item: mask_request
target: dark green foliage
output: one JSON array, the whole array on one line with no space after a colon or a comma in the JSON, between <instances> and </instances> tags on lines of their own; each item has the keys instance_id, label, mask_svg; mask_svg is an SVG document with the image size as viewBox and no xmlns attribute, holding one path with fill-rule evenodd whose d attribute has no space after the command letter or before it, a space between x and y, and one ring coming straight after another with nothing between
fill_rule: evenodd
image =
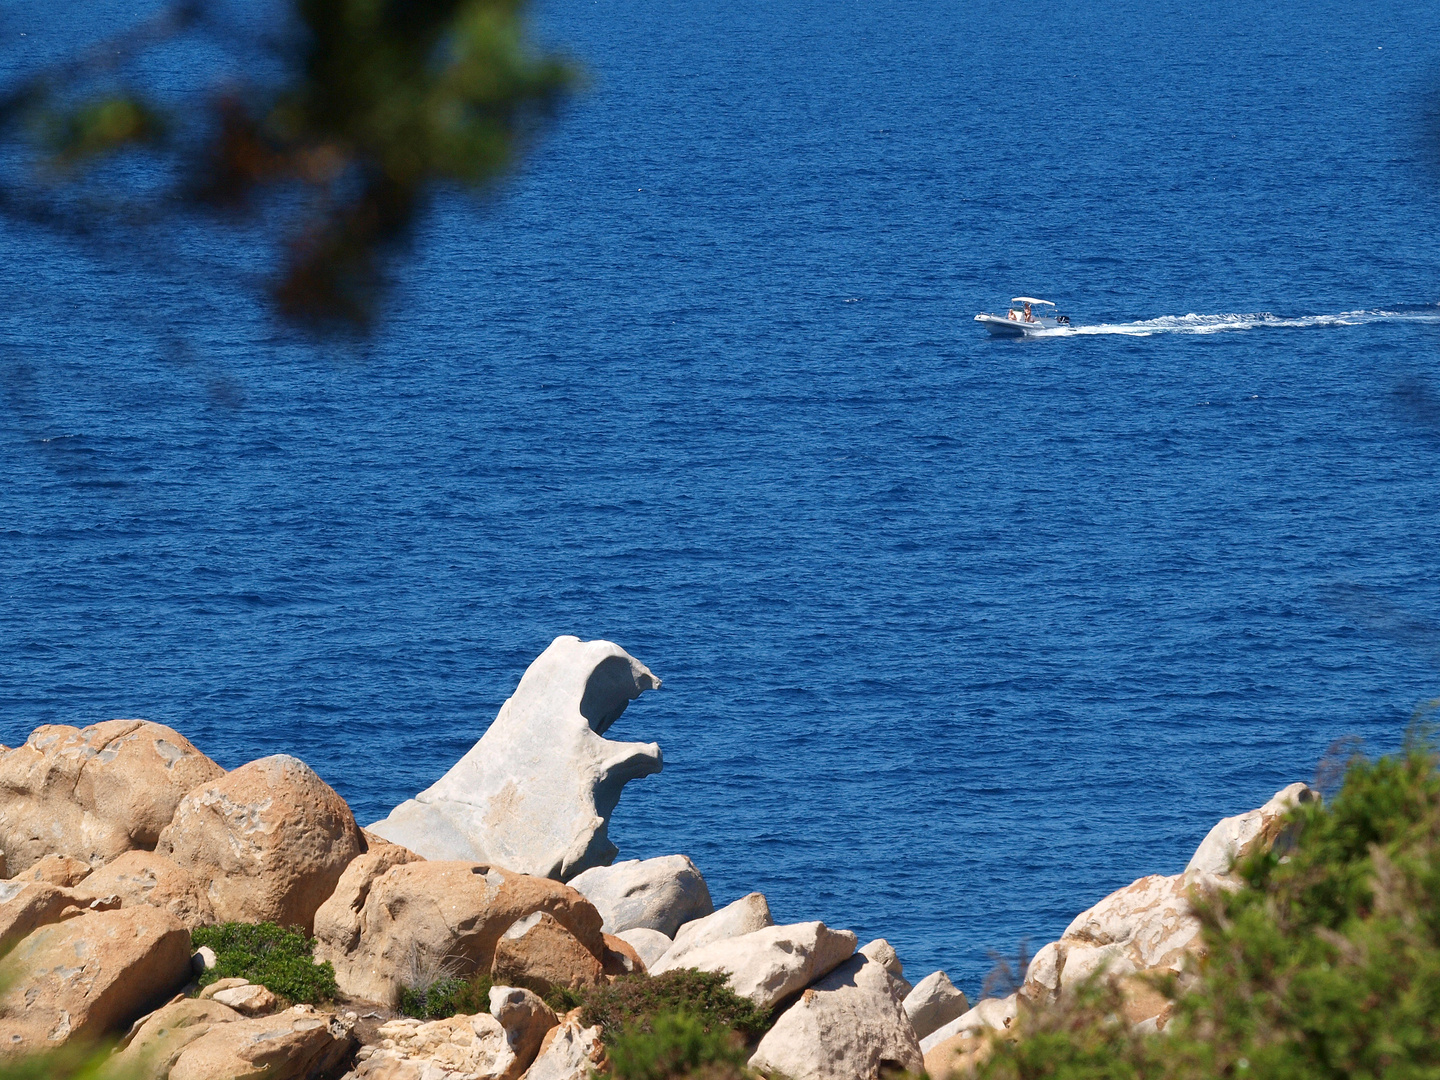
<instances>
[{"instance_id":1,"label":"dark green foliage","mask_svg":"<svg viewBox=\"0 0 1440 1080\"><path fill-rule=\"evenodd\" d=\"M315 1003L333 1000L336 992L335 974L331 963L316 964L313 960L314 939L308 938L297 928L283 928L273 923L227 923L199 928L192 932L193 947L208 946L216 952L217 966L201 977L201 985L207 985L222 978L243 977L294 1003Z\"/></svg>"},{"instance_id":2,"label":"dark green foliage","mask_svg":"<svg viewBox=\"0 0 1440 1080\"><path fill-rule=\"evenodd\" d=\"M444 1018L459 1014L472 1015L489 1011L489 994L493 984L489 974L480 974L468 979L452 976L440 978L426 986L408 987L403 990L399 1008L403 1015L427 1020Z\"/></svg>"},{"instance_id":3,"label":"dark green foliage","mask_svg":"<svg viewBox=\"0 0 1440 1080\"><path fill-rule=\"evenodd\" d=\"M1263 1077L1269 1080L1407 1080L1440 1076L1440 778L1433 753L1422 745L1393 758L1352 762L1341 790L1328 807L1310 803L1291 814L1299 837L1288 853L1259 855L1239 868L1246 887L1199 903L1208 955L1193 989L1178 999L1175 1018L1164 1036L1137 1037L1111 1021L1117 1006L1109 989L1094 985L1065 1006L1025 1014L1018 1041L1000 1044L979 1075L997 1078L1162 1078Z\"/></svg>"},{"instance_id":4,"label":"dark green foliage","mask_svg":"<svg viewBox=\"0 0 1440 1080\"><path fill-rule=\"evenodd\" d=\"M626 1029L611 1041L607 1053L613 1076L620 1080L666 1080L673 1077L703 1076L709 1080L738 1080L746 1075L744 1065L748 1056L743 1042L735 1032L684 1012L662 1012L648 1017L647 1030Z\"/></svg>"},{"instance_id":5,"label":"dark green foliage","mask_svg":"<svg viewBox=\"0 0 1440 1080\"><path fill-rule=\"evenodd\" d=\"M727 1029L737 1032L745 1039L757 1039L771 1024L770 1016L729 988L723 975L679 968L654 977L642 975L624 976L610 985L589 991L584 996L581 1018L586 1025L602 1024L607 1042L623 1031L644 1033L652 1031L657 1016L683 1013L710 1031L723 1033Z\"/></svg>"},{"instance_id":6,"label":"dark green foliage","mask_svg":"<svg viewBox=\"0 0 1440 1080\"><path fill-rule=\"evenodd\" d=\"M62 58L51 68L0 81L0 147L38 133L41 152L28 163L67 165L40 184L20 182L27 170L0 171L0 213L12 210L83 234L91 223L75 220L78 190L99 221L108 206L116 220L136 220L141 201L156 221L188 205L224 212L211 220L249 229L258 216L282 262L272 293L285 314L312 324L365 325L385 279L383 259L402 245L437 190L482 190L503 173L574 79L558 58L535 54L526 44L520 0L288 0L248 40L238 24L203 0L172 0L171 7L148 12L80 56ZM214 90L164 102L153 72L166 68L165 49L194 48L185 38L203 38L213 56L266 54L263 79L246 64L214 71ZM158 194L137 178L129 190L111 173L86 187L78 165L141 144L171 169L179 184Z\"/></svg>"}]
</instances>

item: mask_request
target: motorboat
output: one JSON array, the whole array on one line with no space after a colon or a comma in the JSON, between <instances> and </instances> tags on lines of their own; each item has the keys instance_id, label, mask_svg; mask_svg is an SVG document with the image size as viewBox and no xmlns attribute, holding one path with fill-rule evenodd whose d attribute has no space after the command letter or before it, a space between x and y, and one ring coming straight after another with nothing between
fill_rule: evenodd
<instances>
[{"instance_id":1,"label":"motorboat","mask_svg":"<svg viewBox=\"0 0 1440 1080\"><path fill-rule=\"evenodd\" d=\"M983 313L975 315L975 320L985 325L993 336L1019 337L1045 330L1065 329L1070 326L1069 316L1059 315L1053 302L1032 297L1013 297L1008 312L1005 316ZM1036 307L1049 307L1051 311L1044 314L1035 311Z\"/></svg>"}]
</instances>

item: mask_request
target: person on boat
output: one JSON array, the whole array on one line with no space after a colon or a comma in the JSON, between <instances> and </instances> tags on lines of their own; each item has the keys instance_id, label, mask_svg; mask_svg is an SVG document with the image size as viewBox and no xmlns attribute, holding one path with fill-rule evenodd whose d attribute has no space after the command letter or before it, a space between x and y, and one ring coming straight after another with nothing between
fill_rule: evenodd
<instances>
[{"instance_id":1,"label":"person on boat","mask_svg":"<svg viewBox=\"0 0 1440 1080\"><path fill-rule=\"evenodd\" d=\"M1020 321L1016 311L1013 307L1008 310L1008 319L1012 321Z\"/></svg>"},{"instance_id":2,"label":"person on boat","mask_svg":"<svg viewBox=\"0 0 1440 1080\"><path fill-rule=\"evenodd\" d=\"M1024 302L1024 308L1023 321L1030 323L1032 323L1036 321L1032 313L1031 304L1028 302Z\"/></svg>"}]
</instances>

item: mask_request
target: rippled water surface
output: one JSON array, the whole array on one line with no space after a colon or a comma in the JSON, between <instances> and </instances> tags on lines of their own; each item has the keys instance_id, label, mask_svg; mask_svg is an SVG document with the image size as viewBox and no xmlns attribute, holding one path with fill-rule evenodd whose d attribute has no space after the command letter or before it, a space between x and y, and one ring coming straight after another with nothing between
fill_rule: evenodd
<instances>
[{"instance_id":1,"label":"rippled water surface","mask_svg":"<svg viewBox=\"0 0 1440 1080\"><path fill-rule=\"evenodd\" d=\"M1440 75L1440 7L1419 4L980 3L546 1L539 31L584 60L591 83L488 209L445 199L425 228L388 325L367 346L311 348L280 333L223 267L226 241L200 235L173 265L0 224L0 650L0 742L21 741L34 724L142 716L176 726L227 767L276 751L302 755L369 821L436 778L478 737L527 664L558 633L615 639L664 678L610 733L663 744L666 770L629 787L610 830L626 857L690 853L720 902L761 888L782 920L814 918L892 939L915 977L941 965L973 993L998 953L1051 940L1081 908L1142 873L1178 871L1214 819L1258 805L1349 732L1392 747L1418 703L1439 694L1440 184L1431 145ZM991 340L971 318L1019 293L1057 300L1076 331L1020 342ZM55 9L17 4L2 47L17 61L65 43Z\"/></svg>"}]
</instances>

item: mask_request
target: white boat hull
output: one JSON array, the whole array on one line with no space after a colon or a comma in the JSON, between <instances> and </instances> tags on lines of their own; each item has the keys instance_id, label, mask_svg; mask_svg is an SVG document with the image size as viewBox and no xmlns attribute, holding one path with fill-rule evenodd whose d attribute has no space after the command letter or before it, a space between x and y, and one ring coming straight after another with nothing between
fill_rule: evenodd
<instances>
[{"instance_id":1,"label":"white boat hull","mask_svg":"<svg viewBox=\"0 0 1440 1080\"><path fill-rule=\"evenodd\" d=\"M975 320L985 325L992 335L1008 337L1022 337L1029 333L1060 328L1062 325L1056 318L1036 317L1030 322L1010 319L1006 317L984 313L975 315Z\"/></svg>"}]
</instances>

